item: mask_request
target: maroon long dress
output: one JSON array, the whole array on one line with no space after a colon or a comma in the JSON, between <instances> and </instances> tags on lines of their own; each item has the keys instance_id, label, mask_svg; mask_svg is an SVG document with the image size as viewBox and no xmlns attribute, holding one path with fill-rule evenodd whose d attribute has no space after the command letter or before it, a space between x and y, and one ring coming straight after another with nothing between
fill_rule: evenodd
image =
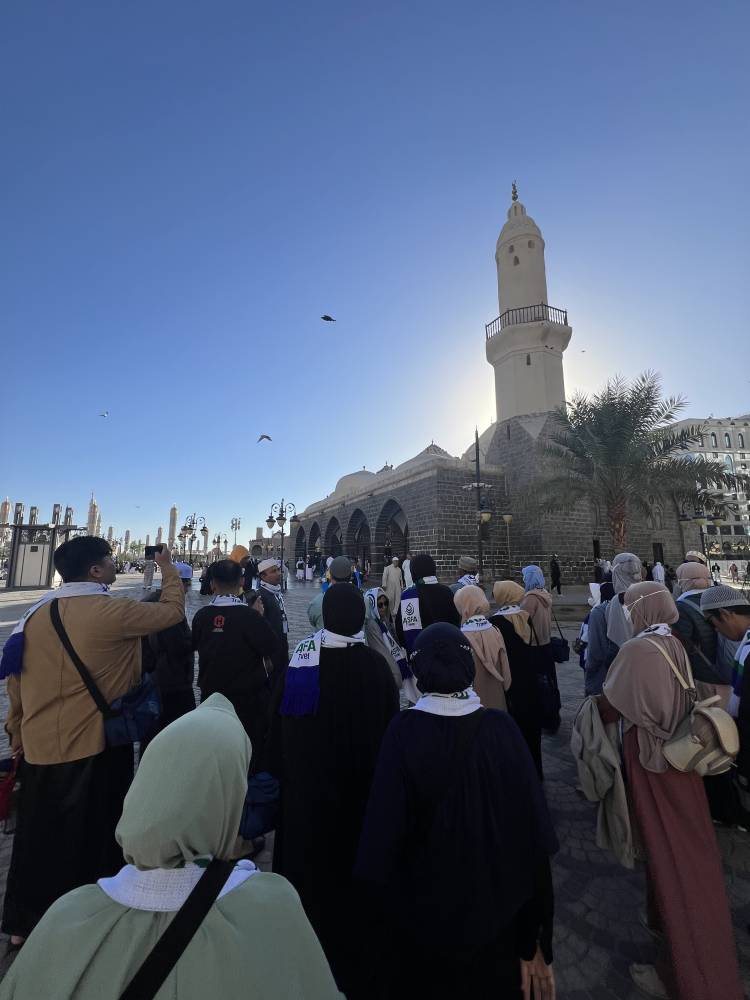
<instances>
[{"instance_id":1,"label":"maroon long dress","mask_svg":"<svg viewBox=\"0 0 750 1000\"><path fill-rule=\"evenodd\" d=\"M702 780L696 773L683 773L671 768L661 774L646 770L639 761L638 730L633 726L624 736L624 752L629 794L646 854L649 896L664 942L656 967L672 1000L743 1000L744 994L740 982L734 938L720 854L710 817Z\"/></svg>"}]
</instances>

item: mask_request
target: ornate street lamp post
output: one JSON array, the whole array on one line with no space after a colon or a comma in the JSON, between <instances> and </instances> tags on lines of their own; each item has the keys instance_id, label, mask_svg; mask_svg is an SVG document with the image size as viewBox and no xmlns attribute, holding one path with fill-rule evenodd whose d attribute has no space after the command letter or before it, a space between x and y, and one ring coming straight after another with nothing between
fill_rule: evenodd
<instances>
[{"instance_id":1,"label":"ornate street lamp post","mask_svg":"<svg viewBox=\"0 0 750 1000\"><path fill-rule=\"evenodd\" d=\"M185 551L185 541L189 540L189 564L192 566L193 555L192 554L193 545L196 539L196 530L200 524L202 533L206 529L206 518L193 513L187 516L179 537L183 538L183 555Z\"/></svg>"},{"instance_id":2,"label":"ornate street lamp post","mask_svg":"<svg viewBox=\"0 0 750 1000\"><path fill-rule=\"evenodd\" d=\"M237 533L241 526L241 521L240 517L236 516L231 519L230 526L231 530L234 532L234 543L235 547L237 543Z\"/></svg>"},{"instance_id":3,"label":"ornate street lamp post","mask_svg":"<svg viewBox=\"0 0 750 1000\"><path fill-rule=\"evenodd\" d=\"M290 502L285 503L283 497L280 503L276 503L272 504L269 516L266 520L266 524L270 532L277 523L281 532L281 566L282 580L281 582L282 590L286 590L286 575L284 567L284 529L287 519L287 513L291 513L290 527L299 525L299 519L296 513L296 508L294 504Z\"/></svg>"},{"instance_id":4,"label":"ornate street lamp post","mask_svg":"<svg viewBox=\"0 0 750 1000\"><path fill-rule=\"evenodd\" d=\"M508 575L511 580L513 578L512 571L511 551L510 534L510 528L513 518L512 514L508 513L501 515L506 527L507 546L508 554Z\"/></svg>"}]
</instances>

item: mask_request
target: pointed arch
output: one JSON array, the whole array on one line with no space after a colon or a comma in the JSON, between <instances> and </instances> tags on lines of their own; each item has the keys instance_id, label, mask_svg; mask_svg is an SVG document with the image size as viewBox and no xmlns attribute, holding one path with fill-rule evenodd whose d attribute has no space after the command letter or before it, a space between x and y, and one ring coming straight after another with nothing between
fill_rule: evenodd
<instances>
[{"instance_id":1,"label":"pointed arch","mask_svg":"<svg viewBox=\"0 0 750 1000\"><path fill-rule=\"evenodd\" d=\"M347 553L353 559L359 559L362 566L372 561L371 547L371 533L369 523L365 514L361 509L357 507L349 518L346 534L346 547Z\"/></svg>"},{"instance_id":2,"label":"pointed arch","mask_svg":"<svg viewBox=\"0 0 750 1000\"><path fill-rule=\"evenodd\" d=\"M325 554L335 557L343 554L343 537L341 525L337 517L333 516L330 519L326 528L324 546Z\"/></svg>"}]
</instances>

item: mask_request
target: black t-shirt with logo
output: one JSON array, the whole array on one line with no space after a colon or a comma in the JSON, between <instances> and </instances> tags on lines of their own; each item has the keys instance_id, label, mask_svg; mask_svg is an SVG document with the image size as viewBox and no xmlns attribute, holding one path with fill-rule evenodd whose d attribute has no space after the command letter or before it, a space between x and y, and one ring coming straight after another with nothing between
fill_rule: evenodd
<instances>
[{"instance_id":1,"label":"black t-shirt with logo","mask_svg":"<svg viewBox=\"0 0 750 1000\"><path fill-rule=\"evenodd\" d=\"M268 687L268 676L263 658L273 659L278 653L279 641L273 630L260 614L246 605L238 603L231 605L206 605L195 614L192 625L192 645L199 655L198 685L204 699L216 691L230 697L232 692L250 694Z\"/></svg>"}]
</instances>

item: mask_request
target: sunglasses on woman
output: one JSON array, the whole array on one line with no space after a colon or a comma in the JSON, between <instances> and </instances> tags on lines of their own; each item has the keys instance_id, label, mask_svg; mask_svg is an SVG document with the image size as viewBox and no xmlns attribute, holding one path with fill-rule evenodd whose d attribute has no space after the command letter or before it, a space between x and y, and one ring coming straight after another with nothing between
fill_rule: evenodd
<instances>
[{"instance_id":1,"label":"sunglasses on woman","mask_svg":"<svg viewBox=\"0 0 750 1000\"><path fill-rule=\"evenodd\" d=\"M388 607L389 603L389 599L379 599L376 605L380 608Z\"/></svg>"}]
</instances>

